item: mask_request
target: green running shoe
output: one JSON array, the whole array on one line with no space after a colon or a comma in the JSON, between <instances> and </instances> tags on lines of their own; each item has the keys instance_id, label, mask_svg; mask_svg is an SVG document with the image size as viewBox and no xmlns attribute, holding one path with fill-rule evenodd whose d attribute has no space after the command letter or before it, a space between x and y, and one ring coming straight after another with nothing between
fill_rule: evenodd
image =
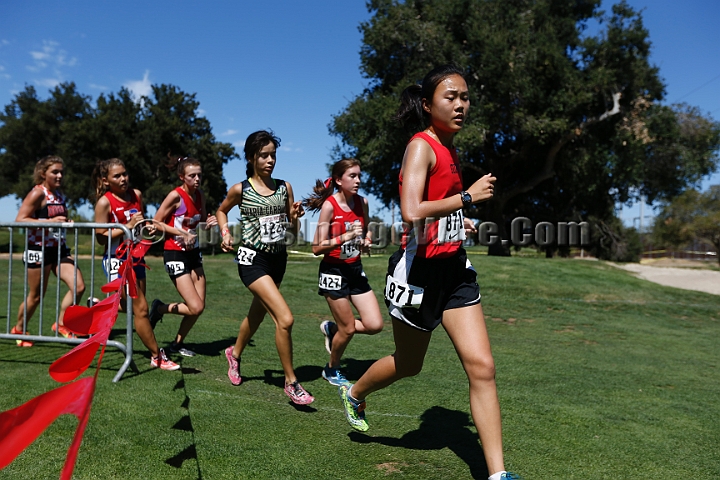
<instances>
[{"instance_id":1,"label":"green running shoe","mask_svg":"<svg viewBox=\"0 0 720 480\"><path fill-rule=\"evenodd\" d=\"M358 404L351 399L348 394L349 386L347 385L341 385L338 390L344 409L346 418L351 427L359 431L364 432L368 430L369 428L368 424L365 419L364 408L365 410L366 404L364 400Z\"/></svg>"}]
</instances>

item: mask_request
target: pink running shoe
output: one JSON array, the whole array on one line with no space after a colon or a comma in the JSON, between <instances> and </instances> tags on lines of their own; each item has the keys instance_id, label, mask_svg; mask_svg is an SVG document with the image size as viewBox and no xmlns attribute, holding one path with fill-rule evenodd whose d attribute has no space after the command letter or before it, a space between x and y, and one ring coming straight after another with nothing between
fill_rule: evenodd
<instances>
[{"instance_id":1,"label":"pink running shoe","mask_svg":"<svg viewBox=\"0 0 720 480\"><path fill-rule=\"evenodd\" d=\"M228 375L232 385L239 386L242 382L242 378L240 374L239 363L239 359L237 359L232 355L233 349L232 345L225 349L225 354L229 364Z\"/></svg>"},{"instance_id":2,"label":"pink running shoe","mask_svg":"<svg viewBox=\"0 0 720 480\"><path fill-rule=\"evenodd\" d=\"M172 371L180 369L180 365L174 362L167 357L163 349L161 348L157 357L152 357L150 363L152 368L159 368L163 370Z\"/></svg>"},{"instance_id":3,"label":"pink running shoe","mask_svg":"<svg viewBox=\"0 0 720 480\"><path fill-rule=\"evenodd\" d=\"M306 405L311 403L314 401L314 397L309 394L299 383L297 380L290 384L286 384L284 390L286 394L290 397L292 402L298 405Z\"/></svg>"}]
</instances>

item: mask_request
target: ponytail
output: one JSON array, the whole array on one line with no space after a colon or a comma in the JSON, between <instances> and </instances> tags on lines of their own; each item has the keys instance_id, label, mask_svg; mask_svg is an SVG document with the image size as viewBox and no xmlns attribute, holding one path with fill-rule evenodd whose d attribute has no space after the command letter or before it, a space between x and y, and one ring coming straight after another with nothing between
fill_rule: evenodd
<instances>
[{"instance_id":1,"label":"ponytail","mask_svg":"<svg viewBox=\"0 0 720 480\"><path fill-rule=\"evenodd\" d=\"M303 207L312 212L319 211L323 203L334 193L336 186L333 177L330 177L324 181L318 179L310 196L302 200Z\"/></svg>"},{"instance_id":2,"label":"ponytail","mask_svg":"<svg viewBox=\"0 0 720 480\"><path fill-rule=\"evenodd\" d=\"M394 118L397 121L404 126L411 127L420 127L414 129L422 129L424 122L424 118L425 112L422 105L422 87L419 85L411 85L404 90L401 95L401 104Z\"/></svg>"}]
</instances>

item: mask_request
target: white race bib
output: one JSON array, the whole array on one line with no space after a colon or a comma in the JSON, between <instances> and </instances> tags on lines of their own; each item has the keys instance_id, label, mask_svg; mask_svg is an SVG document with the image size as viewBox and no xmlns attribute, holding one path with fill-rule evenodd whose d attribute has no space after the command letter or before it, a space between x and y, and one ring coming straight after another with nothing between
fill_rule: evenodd
<instances>
[{"instance_id":1,"label":"white race bib","mask_svg":"<svg viewBox=\"0 0 720 480\"><path fill-rule=\"evenodd\" d=\"M319 279L319 287L326 290L340 290L342 283L342 277L338 275L333 275L329 274L321 273Z\"/></svg>"},{"instance_id":2,"label":"white race bib","mask_svg":"<svg viewBox=\"0 0 720 480\"><path fill-rule=\"evenodd\" d=\"M285 222L286 216L285 214L277 214L261 217L259 219L262 242L267 244L274 243L284 240L285 236L286 228Z\"/></svg>"},{"instance_id":3,"label":"white race bib","mask_svg":"<svg viewBox=\"0 0 720 480\"><path fill-rule=\"evenodd\" d=\"M386 286L384 294L386 299L392 304L398 307L417 307L421 304L424 292L423 288L418 287L406 284L389 275L387 275Z\"/></svg>"},{"instance_id":4,"label":"white race bib","mask_svg":"<svg viewBox=\"0 0 720 480\"><path fill-rule=\"evenodd\" d=\"M464 218L461 210L460 209L456 211L438 221L438 244L442 244L448 242L464 241L466 238L464 226Z\"/></svg>"},{"instance_id":5,"label":"white race bib","mask_svg":"<svg viewBox=\"0 0 720 480\"><path fill-rule=\"evenodd\" d=\"M171 261L165 263L165 267L166 271L171 275L177 275L185 272L185 267L184 262L178 261Z\"/></svg>"},{"instance_id":6,"label":"white race bib","mask_svg":"<svg viewBox=\"0 0 720 480\"><path fill-rule=\"evenodd\" d=\"M253 264L254 258L257 252L251 249L243 247L239 247L237 253L237 264L249 266Z\"/></svg>"},{"instance_id":7,"label":"white race bib","mask_svg":"<svg viewBox=\"0 0 720 480\"><path fill-rule=\"evenodd\" d=\"M111 258L109 259L104 259L104 267L106 271L109 275L117 274L122 261L116 258Z\"/></svg>"},{"instance_id":8,"label":"white race bib","mask_svg":"<svg viewBox=\"0 0 720 480\"><path fill-rule=\"evenodd\" d=\"M360 252L359 247L360 243L357 238L346 242L341 245L340 250L340 259L346 259L353 258L358 256Z\"/></svg>"},{"instance_id":9,"label":"white race bib","mask_svg":"<svg viewBox=\"0 0 720 480\"><path fill-rule=\"evenodd\" d=\"M25 263L33 263L38 264L42 263L43 253L40 249L39 251L33 250L26 250L23 255L23 259Z\"/></svg>"}]
</instances>

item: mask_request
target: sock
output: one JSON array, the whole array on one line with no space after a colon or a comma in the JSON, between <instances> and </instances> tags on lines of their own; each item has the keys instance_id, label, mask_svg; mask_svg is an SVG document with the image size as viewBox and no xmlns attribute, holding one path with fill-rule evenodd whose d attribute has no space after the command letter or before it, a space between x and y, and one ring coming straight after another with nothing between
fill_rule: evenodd
<instances>
[{"instance_id":1,"label":"sock","mask_svg":"<svg viewBox=\"0 0 720 480\"><path fill-rule=\"evenodd\" d=\"M508 472L503 470L495 473L488 478L488 480L500 480L503 474Z\"/></svg>"},{"instance_id":2,"label":"sock","mask_svg":"<svg viewBox=\"0 0 720 480\"><path fill-rule=\"evenodd\" d=\"M348 398L357 406L364 402L365 401L364 399L360 400L356 399L353 395L352 397L351 389L352 391L352 386L348 389L347 394Z\"/></svg>"}]
</instances>

